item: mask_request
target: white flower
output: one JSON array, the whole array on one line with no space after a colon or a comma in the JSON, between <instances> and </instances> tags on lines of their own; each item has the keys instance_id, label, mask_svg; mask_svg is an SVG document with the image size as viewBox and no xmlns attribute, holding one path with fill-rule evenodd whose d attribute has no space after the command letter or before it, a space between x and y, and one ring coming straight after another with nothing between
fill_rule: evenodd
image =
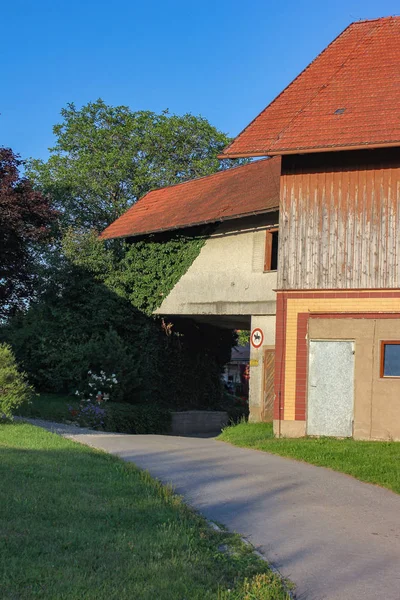
<instances>
[{"instance_id":1,"label":"white flower","mask_svg":"<svg viewBox=\"0 0 400 600\"><path fill-rule=\"evenodd\" d=\"M118 382L116 378L115 378L112 380L114 384L117 384Z\"/></svg>"},{"instance_id":2,"label":"white flower","mask_svg":"<svg viewBox=\"0 0 400 600\"><path fill-rule=\"evenodd\" d=\"M91 370L89 370L88 373L90 376L92 374Z\"/></svg>"},{"instance_id":3,"label":"white flower","mask_svg":"<svg viewBox=\"0 0 400 600\"><path fill-rule=\"evenodd\" d=\"M76 390L75 395L79 396L79 392L80 391Z\"/></svg>"}]
</instances>

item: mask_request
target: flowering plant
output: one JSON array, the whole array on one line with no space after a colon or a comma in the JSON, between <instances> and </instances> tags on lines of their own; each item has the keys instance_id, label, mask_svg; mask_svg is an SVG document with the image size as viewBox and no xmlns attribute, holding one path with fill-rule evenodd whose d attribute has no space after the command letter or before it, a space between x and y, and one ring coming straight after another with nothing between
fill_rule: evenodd
<instances>
[{"instance_id":1,"label":"flowering plant","mask_svg":"<svg viewBox=\"0 0 400 600\"><path fill-rule=\"evenodd\" d=\"M110 397L118 382L114 373L109 376L102 370L98 374L89 370L87 374L87 379L80 389L76 390L75 394L80 400L79 408L75 409L70 405L69 410L72 417L78 421L81 425L94 428L100 428L104 423L104 419L106 412L104 405Z\"/></svg>"},{"instance_id":2,"label":"flowering plant","mask_svg":"<svg viewBox=\"0 0 400 600\"><path fill-rule=\"evenodd\" d=\"M78 410L73 410L72 407L69 407L69 411L74 420L76 420L81 426L88 427L95 429L101 428L104 424L104 420L106 412L105 408L100 407L96 402L91 402L90 400L85 402L81 402Z\"/></svg>"},{"instance_id":3,"label":"flowering plant","mask_svg":"<svg viewBox=\"0 0 400 600\"><path fill-rule=\"evenodd\" d=\"M115 374L107 375L102 369L98 374L90 370L88 370L86 382L82 385L80 389L76 390L75 395L87 401L95 401L99 403L109 400L118 382Z\"/></svg>"}]
</instances>

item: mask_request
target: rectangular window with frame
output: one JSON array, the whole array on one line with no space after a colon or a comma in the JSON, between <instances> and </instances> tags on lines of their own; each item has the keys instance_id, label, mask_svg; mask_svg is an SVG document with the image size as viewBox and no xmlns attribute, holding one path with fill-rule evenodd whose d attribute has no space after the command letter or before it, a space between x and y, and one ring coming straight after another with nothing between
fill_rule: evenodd
<instances>
[{"instance_id":1,"label":"rectangular window with frame","mask_svg":"<svg viewBox=\"0 0 400 600\"><path fill-rule=\"evenodd\" d=\"M381 341L381 349L380 372L380 377L383 378L397 377L400 378L400 339L395 341Z\"/></svg>"},{"instance_id":2,"label":"rectangular window with frame","mask_svg":"<svg viewBox=\"0 0 400 600\"><path fill-rule=\"evenodd\" d=\"M278 266L278 228L266 230L265 251L264 272L272 271L276 271Z\"/></svg>"}]
</instances>

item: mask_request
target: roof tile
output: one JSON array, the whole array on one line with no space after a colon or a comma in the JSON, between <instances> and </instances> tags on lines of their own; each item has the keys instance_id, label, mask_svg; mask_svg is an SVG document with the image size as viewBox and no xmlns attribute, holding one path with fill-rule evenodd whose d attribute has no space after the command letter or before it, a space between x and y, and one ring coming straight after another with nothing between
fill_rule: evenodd
<instances>
[{"instance_id":1,"label":"roof tile","mask_svg":"<svg viewBox=\"0 0 400 600\"><path fill-rule=\"evenodd\" d=\"M320 150L332 150L343 148L396 145L400 143L400 17L389 17L380 19L353 23L345 30L265 109L243 131L224 151L220 157L268 155Z\"/></svg>"},{"instance_id":2,"label":"roof tile","mask_svg":"<svg viewBox=\"0 0 400 600\"><path fill-rule=\"evenodd\" d=\"M231 219L247 215L264 213L279 207L279 190L281 162L279 156L272 159L255 161L247 165L219 172L215 174L149 192L125 213L103 231L101 239L137 236L157 232Z\"/></svg>"}]
</instances>

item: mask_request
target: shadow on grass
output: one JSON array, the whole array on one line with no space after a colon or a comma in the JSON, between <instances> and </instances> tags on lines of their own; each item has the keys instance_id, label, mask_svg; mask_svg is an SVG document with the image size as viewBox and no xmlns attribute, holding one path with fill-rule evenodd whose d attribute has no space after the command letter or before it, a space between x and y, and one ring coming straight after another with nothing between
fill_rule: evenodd
<instances>
[{"instance_id":1,"label":"shadow on grass","mask_svg":"<svg viewBox=\"0 0 400 600\"><path fill-rule=\"evenodd\" d=\"M266 571L266 567L247 549L242 547L235 536L210 531L204 520L190 509L168 488L155 481L146 473L109 455L49 434L40 429L22 424L0 425L0 475L2 484L0 488L0 572L2 583L2 599L39 597L44 599L65 598L69 600L123 598L174 600L181 598L200 599L217 598L218 590L233 586L236 578L250 577ZM223 553L218 548L222 543L237 548L235 552ZM281 589L266 597L275 600L286 598Z\"/></svg>"}]
</instances>

